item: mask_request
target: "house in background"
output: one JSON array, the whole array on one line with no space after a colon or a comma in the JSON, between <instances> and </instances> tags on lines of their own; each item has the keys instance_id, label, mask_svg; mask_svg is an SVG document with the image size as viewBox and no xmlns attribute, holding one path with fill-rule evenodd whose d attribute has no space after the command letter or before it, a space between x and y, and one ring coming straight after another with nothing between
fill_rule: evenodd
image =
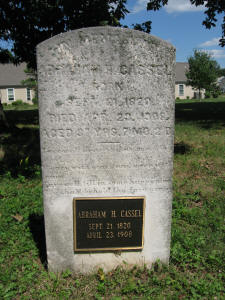
<instances>
[{"instance_id":1,"label":"house in background","mask_svg":"<svg viewBox=\"0 0 225 300\"><path fill-rule=\"evenodd\" d=\"M190 98L188 99L199 98L199 94L198 90L193 88L193 87L187 85L187 80L186 73L188 70L189 64L186 62L177 62L176 65L175 73L176 77L175 82L175 98L185 99ZM205 96L205 90L202 90L201 97L202 98L206 97Z\"/></svg>"},{"instance_id":2,"label":"house in background","mask_svg":"<svg viewBox=\"0 0 225 300\"><path fill-rule=\"evenodd\" d=\"M26 69L26 65L27 64L23 63L22 64L15 66L17 65L9 64L0 64L0 95L2 103L12 104L13 101L20 100L27 103L32 104L32 100L35 96L35 92L31 89L24 86L21 82L26 79L27 79L27 76L24 71Z\"/></svg>"},{"instance_id":3,"label":"house in background","mask_svg":"<svg viewBox=\"0 0 225 300\"><path fill-rule=\"evenodd\" d=\"M23 80L27 79L27 74L23 71L26 69L26 65L27 64L23 63L19 65L7 64L0 64L0 95L2 103L11 104L13 101L20 100L27 103L32 104L32 100L35 96L35 91L22 85ZM186 73L188 69L188 63L184 62L177 62L176 65L175 95L176 98L185 99L190 98L190 99L198 97L198 91L187 85L187 80ZM204 98L204 91L200 97Z\"/></svg>"},{"instance_id":4,"label":"house in background","mask_svg":"<svg viewBox=\"0 0 225 300\"><path fill-rule=\"evenodd\" d=\"M224 92L225 94L225 76L221 76L223 77L219 77L217 80L217 83L223 94Z\"/></svg>"}]
</instances>

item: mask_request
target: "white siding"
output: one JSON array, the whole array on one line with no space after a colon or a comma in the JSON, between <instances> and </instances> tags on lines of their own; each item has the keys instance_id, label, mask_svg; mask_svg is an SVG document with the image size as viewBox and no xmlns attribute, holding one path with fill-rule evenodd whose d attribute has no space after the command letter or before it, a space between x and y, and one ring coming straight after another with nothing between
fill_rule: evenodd
<instances>
[{"instance_id":1,"label":"white siding","mask_svg":"<svg viewBox=\"0 0 225 300\"><path fill-rule=\"evenodd\" d=\"M14 88L14 92L15 100L13 101L9 101L8 98L8 88L1 88L0 90L0 94L2 102L3 103L11 104L15 101L17 100L21 100L26 103L30 104L34 104L32 102L32 100L35 94L33 90L31 90L31 100L27 100L27 88L23 87L18 87L20 88Z\"/></svg>"},{"instance_id":2,"label":"white siding","mask_svg":"<svg viewBox=\"0 0 225 300\"><path fill-rule=\"evenodd\" d=\"M184 83L176 83L175 88L175 98L185 99L190 98L188 99L193 99L195 95L196 91L197 93L199 92L195 89L194 89L190 86L188 86ZM179 86L182 85L183 85L183 90L184 92L182 96L179 92L180 90ZM204 98L205 91L203 89L202 92L202 97Z\"/></svg>"}]
</instances>

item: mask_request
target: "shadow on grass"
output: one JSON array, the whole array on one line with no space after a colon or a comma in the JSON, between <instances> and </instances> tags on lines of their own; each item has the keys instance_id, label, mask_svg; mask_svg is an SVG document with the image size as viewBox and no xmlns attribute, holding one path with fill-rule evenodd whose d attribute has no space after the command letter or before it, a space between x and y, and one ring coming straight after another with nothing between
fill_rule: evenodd
<instances>
[{"instance_id":1,"label":"shadow on grass","mask_svg":"<svg viewBox=\"0 0 225 300\"><path fill-rule=\"evenodd\" d=\"M40 142L38 124L38 109L35 110L23 110L25 111L13 110L5 111L6 117L10 127L0 130L0 174L4 174L9 171L14 178L20 174L27 177L32 177L37 169L36 166L40 166Z\"/></svg>"},{"instance_id":2,"label":"shadow on grass","mask_svg":"<svg viewBox=\"0 0 225 300\"><path fill-rule=\"evenodd\" d=\"M174 154L186 154L190 152L191 151L191 147L187 144L183 143L185 142L181 142L179 143L175 143L174 146Z\"/></svg>"},{"instance_id":3,"label":"shadow on grass","mask_svg":"<svg viewBox=\"0 0 225 300\"><path fill-rule=\"evenodd\" d=\"M17 124L22 124L26 125L30 124L34 125L38 125L39 123L38 109L33 109L31 110L5 110L5 114L8 122L11 126Z\"/></svg>"},{"instance_id":4,"label":"shadow on grass","mask_svg":"<svg viewBox=\"0 0 225 300\"><path fill-rule=\"evenodd\" d=\"M181 122L188 121L192 121L196 122L196 124L202 128L206 129L210 129L213 126L217 125L221 126L225 126L225 102L205 102L201 101L203 102L187 103L176 103L175 112L176 121L178 122L183 121Z\"/></svg>"},{"instance_id":5,"label":"shadow on grass","mask_svg":"<svg viewBox=\"0 0 225 300\"><path fill-rule=\"evenodd\" d=\"M29 216L29 227L36 245L39 251L39 255L41 262L46 270L47 268L47 257L46 246L45 233L44 220L44 216L42 215L33 214Z\"/></svg>"},{"instance_id":6,"label":"shadow on grass","mask_svg":"<svg viewBox=\"0 0 225 300\"><path fill-rule=\"evenodd\" d=\"M3 174L9 171L14 178L19 174L23 175L28 177L34 175L36 170L35 166L40 166L40 151L39 132L38 128L24 128L20 129L16 127L11 127L8 132L0 136L0 151L1 149L0 158L0 174Z\"/></svg>"}]
</instances>

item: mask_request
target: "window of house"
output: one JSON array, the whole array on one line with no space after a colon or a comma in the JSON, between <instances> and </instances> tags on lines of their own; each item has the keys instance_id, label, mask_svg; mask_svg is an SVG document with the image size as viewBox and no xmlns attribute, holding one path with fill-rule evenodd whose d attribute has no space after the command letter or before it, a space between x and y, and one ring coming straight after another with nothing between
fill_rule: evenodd
<instances>
[{"instance_id":1,"label":"window of house","mask_svg":"<svg viewBox=\"0 0 225 300\"><path fill-rule=\"evenodd\" d=\"M27 88L27 100L31 100L31 89L29 88Z\"/></svg>"},{"instance_id":2,"label":"window of house","mask_svg":"<svg viewBox=\"0 0 225 300\"><path fill-rule=\"evenodd\" d=\"M8 88L7 91L8 96L8 100L11 101L15 100L14 88Z\"/></svg>"},{"instance_id":3,"label":"window of house","mask_svg":"<svg viewBox=\"0 0 225 300\"><path fill-rule=\"evenodd\" d=\"M182 96L184 95L184 86L185 85L181 84L179 86L179 95Z\"/></svg>"}]
</instances>

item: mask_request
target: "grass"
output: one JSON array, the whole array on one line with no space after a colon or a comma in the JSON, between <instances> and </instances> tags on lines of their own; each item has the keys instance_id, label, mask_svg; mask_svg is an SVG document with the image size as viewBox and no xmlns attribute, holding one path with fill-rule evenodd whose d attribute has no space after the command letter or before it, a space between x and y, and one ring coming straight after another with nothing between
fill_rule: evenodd
<instances>
[{"instance_id":1,"label":"grass","mask_svg":"<svg viewBox=\"0 0 225 300\"><path fill-rule=\"evenodd\" d=\"M11 104L7 104L3 103L3 106L4 110L8 111L9 110L17 110L19 111L24 110L22 111L27 110L33 110L38 108L38 105L36 104L23 103L21 104L16 102L16 101ZM21 101L20 99L19 101Z\"/></svg>"},{"instance_id":2,"label":"grass","mask_svg":"<svg viewBox=\"0 0 225 300\"><path fill-rule=\"evenodd\" d=\"M209 102L211 103L224 102L225 98L225 94L221 94L220 96L216 98L212 98L198 99L176 99L176 103L183 103L181 102L190 103L197 103L201 102L205 103Z\"/></svg>"},{"instance_id":3,"label":"grass","mask_svg":"<svg viewBox=\"0 0 225 300\"><path fill-rule=\"evenodd\" d=\"M108 299L112 300L137 299L224 299L225 290L224 249L225 228L224 223L225 211L224 207L225 191L225 99L216 102L211 99L200 103L186 100L177 102L176 107L176 113L174 175L174 190L172 224L172 238L170 266L165 266L158 262L151 269L134 267L130 270L126 270L126 264L108 273L100 269L94 274L87 276L73 274L68 270L58 275L47 271L43 216L42 196L37 111L6 111L8 117L16 127L12 130L0 135L0 173L0 299Z\"/></svg>"}]
</instances>

